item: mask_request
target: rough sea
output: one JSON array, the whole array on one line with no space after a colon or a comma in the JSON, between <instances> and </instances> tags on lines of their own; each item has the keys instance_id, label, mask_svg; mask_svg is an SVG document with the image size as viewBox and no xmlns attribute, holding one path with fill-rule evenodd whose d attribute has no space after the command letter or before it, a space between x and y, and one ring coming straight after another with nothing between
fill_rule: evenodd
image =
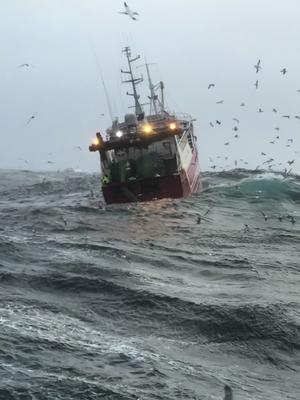
<instances>
[{"instance_id":1,"label":"rough sea","mask_svg":"<svg viewBox=\"0 0 300 400\"><path fill-rule=\"evenodd\" d=\"M224 384L231 386L234 400L300 400L300 176L285 177L278 173L240 170L203 174L203 191L183 200L167 200L147 203L105 206L100 190L99 175L71 171L57 172L37 172L0 170L0 400L131 400L222 399Z\"/></svg>"}]
</instances>

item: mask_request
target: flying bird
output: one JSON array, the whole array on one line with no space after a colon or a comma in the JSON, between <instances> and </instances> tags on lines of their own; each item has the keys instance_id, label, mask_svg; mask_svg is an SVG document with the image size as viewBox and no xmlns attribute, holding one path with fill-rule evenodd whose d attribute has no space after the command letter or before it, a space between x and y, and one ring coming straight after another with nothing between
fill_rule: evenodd
<instances>
[{"instance_id":1,"label":"flying bird","mask_svg":"<svg viewBox=\"0 0 300 400\"><path fill-rule=\"evenodd\" d=\"M277 109L273 108L272 112L273 111L275 113L277 113Z\"/></svg>"},{"instance_id":2,"label":"flying bird","mask_svg":"<svg viewBox=\"0 0 300 400\"><path fill-rule=\"evenodd\" d=\"M230 144L230 142L225 142L224 145L226 146Z\"/></svg>"},{"instance_id":3,"label":"flying bird","mask_svg":"<svg viewBox=\"0 0 300 400\"><path fill-rule=\"evenodd\" d=\"M240 105L241 107L245 107L245 103L242 102Z\"/></svg>"},{"instance_id":4,"label":"flying bird","mask_svg":"<svg viewBox=\"0 0 300 400\"><path fill-rule=\"evenodd\" d=\"M214 127L214 124L211 122L209 123L211 127Z\"/></svg>"},{"instance_id":5,"label":"flying bird","mask_svg":"<svg viewBox=\"0 0 300 400\"><path fill-rule=\"evenodd\" d=\"M208 89L210 89L216 86L215 85L214 83L210 83L208 86Z\"/></svg>"},{"instance_id":6,"label":"flying bird","mask_svg":"<svg viewBox=\"0 0 300 400\"><path fill-rule=\"evenodd\" d=\"M261 60L259 59L256 65L254 65L255 70L256 68L256 73L258 73L261 68L262 68L260 64L261 64Z\"/></svg>"},{"instance_id":7,"label":"flying bird","mask_svg":"<svg viewBox=\"0 0 300 400\"><path fill-rule=\"evenodd\" d=\"M28 120L26 125L28 125L34 118L35 120L36 114L33 114Z\"/></svg>"},{"instance_id":8,"label":"flying bird","mask_svg":"<svg viewBox=\"0 0 300 400\"><path fill-rule=\"evenodd\" d=\"M291 115L285 115L281 116L284 118L288 118L289 120L290 116Z\"/></svg>"},{"instance_id":9,"label":"flying bird","mask_svg":"<svg viewBox=\"0 0 300 400\"><path fill-rule=\"evenodd\" d=\"M275 144L275 141L271 141L268 143L272 144Z\"/></svg>"},{"instance_id":10,"label":"flying bird","mask_svg":"<svg viewBox=\"0 0 300 400\"><path fill-rule=\"evenodd\" d=\"M265 221L269 220L268 219L267 215L265 213L261 211L261 213L263 216Z\"/></svg>"},{"instance_id":11,"label":"flying bird","mask_svg":"<svg viewBox=\"0 0 300 400\"><path fill-rule=\"evenodd\" d=\"M236 118L232 118L233 122L234 121L238 124L241 122Z\"/></svg>"},{"instance_id":12,"label":"flying bird","mask_svg":"<svg viewBox=\"0 0 300 400\"><path fill-rule=\"evenodd\" d=\"M262 152L261 151L261 155L266 156L266 153Z\"/></svg>"},{"instance_id":13,"label":"flying bird","mask_svg":"<svg viewBox=\"0 0 300 400\"><path fill-rule=\"evenodd\" d=\"M295 160L290 160L292 161L287 161L288 164L291 165L293 164Z\"/></svg>"},{"instance_id":14,"label":"flying bird","mask_svg":"<svg viewBox=\"0 0 300 400\"><path fill-rule=\"evenodd\" d=\"M300 119L300 116L296 115L295 117L296 119Z\"/></svg>"},{"instance_id":15,"label":"flying bird","mask_svg":"<svg viewBox=\"0 0 300 400\"><path fill-rule=\"evenodd\" d=\"M19 65L18 64L18 68L22 68L27 67L27 68L33 65L28 63L24 63Z\"/></svg>"},{"instance_id":16,"label":"flying bird","mask_svg":"<svg viewBox=\"0 0 300 400\"><path fill-rule=\"evenodd\" d=\"M285 68L283 68L280 72L284 75L287 73L287 69Z\"/></svg>"},{"instance_id":17,"label":"flying bird","mask_svg":"<svg viewBox=\"0 0 300 400\"><path fill-rule=\"evenodd\" d=\"M260 113L262 113L263 111L260 107L258 111Z\"/></svg>"},{"instance_id":18,"label":"flying bird","mask_svg":"<svg viewBox=\"0 0 300 400\"><path fill-rule=\"evenodd\" d=\"M217 101L216 104L223 104L224 100L219 100L221 101Z\"/></svg>"},{"instance_id":19,"label":"flying bird","mask_svg":"<svg viewBox=\"0 0 300 400\"><path fill-rule=\"evenodd\" d=\"M203 215L199 214L198 215L197 220L197 224L200 224L202 220L208 221L210 220L205 218L205 217L210 211L210 209L208 209Z\"/></svg>"},{"instance_id":20,"label":"flying bird","mask_svg":"<svg viewBox=\"0 0 300 400\"><path fill-rule=\"evenodd\" d=\"M258 88L258 83L259 83L257 79L255 83L254 84L254 85L256 88L257 90Z\"/></svg>"},{"instance_id":21,"label":"flying bird","mask_svg":"<svg viewBox=\"0 0 300 400\"><path fill-rule=\"evenodd\" d=\"M140 15L136 12L131 10L127 3L125 1L124 4L125 11L121 12L118 13L122 14L127 15L133 20L137 20L138 19L134 16L136 15Z\"/></svg>"},{"instance_id":22,"label":"flying bird","mask_svg":"<svg viewBox=\"0 0 300 400\"><path fill-rule=\"evenodd\" d=\"M235 131L238 131L238 127L236 125L233 129L232 127L233 131L237 132Z\"/></svg>"},{"instance_id":23,"label":"flying bird","mask_svg":"<svg viewBox=\"0 0 300 400\"><path fill-rule=\"evenodd\" d=\"M221 125L221 121L217 120L216 119L216 124Z\"/></svg>"}]
</instances>

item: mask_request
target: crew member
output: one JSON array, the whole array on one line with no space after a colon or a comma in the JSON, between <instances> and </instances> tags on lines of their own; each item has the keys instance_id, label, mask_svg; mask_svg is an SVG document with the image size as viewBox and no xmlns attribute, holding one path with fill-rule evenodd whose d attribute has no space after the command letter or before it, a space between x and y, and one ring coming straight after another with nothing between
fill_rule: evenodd
<instances>
[{"instance_id":1,"label":"crew member","mask_svg":"<svg viewBox=\"0 0 300 400\"><path fill-rule=\"evenodd\" d=\"M102 176L102 184L105 185L109 184L110 183L110 179L109 178L106 174Z\"/></svg>"}]
</instances>

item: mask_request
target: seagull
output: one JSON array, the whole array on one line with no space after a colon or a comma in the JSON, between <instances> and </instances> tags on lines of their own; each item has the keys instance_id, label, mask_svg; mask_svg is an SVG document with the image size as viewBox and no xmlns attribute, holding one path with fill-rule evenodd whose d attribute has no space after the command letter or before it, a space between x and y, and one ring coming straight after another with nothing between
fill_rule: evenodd
<instances>
[{"instance_id":1,"label":"seagull","mask_svg":"<svg viewBox=\"0 0 300 400\"><path fill-rule=\"evenodd\" d=\"M279 139L281 137L277 136L276 135L276 139Z\"/></svg>"},{"instance_id":2,"label":"seagull","mask_svg":"<svg viewBox=\"0 0 300 400\"><path fill-rule=\"evenodd\" d=\"M238 163L237 160L234 161L235 166L236 168Z\"/></svg>"},{"instance_id":3,"label":"seagull","mask_svg":"<svg viewBox=\"0 0 300 400\"><path fill-rule=\"evenodd\" d=\"M248 224L244 224L244 232L249 232L250 230L249 225Z\"/></svg>"},{"instance_id":4,"label":"seagull","mask_svg":"<svg viewBox=\"0 0 300 400\"><path fill-rule=\"evenodd\" d=\"M240 105L241 107L245 107L245 103L241 103Z\"/></svg>"},{"instance_id":5,"label":"seagull","mask_svg":"<svg viewBox=\"0 0 300 400\"><path fill-rule=\"evenodd\" d=\"M275 113L277 113L277 111L274 107L272 111Z\"/></svg>"},{"instance_id":6,"label":"seagull","mask_svg":"<svg viewBox=\"0 0 300 400\"><path fill-rule=\"evenodd\" d=\"M27 68L33 65L27 63L23 63L23 64L18 65L18 68L28 67Z\"/></svg>"},{"instance_id":7,"label":"seagull","mask_svg":"<svg viewBox=\"0 0 300 400\"><path fill-rule=\"evenodd\" d=\"M211 127L214 127L214 124L211 122L209 123Z\"/></svg>"},{"instance_id":8,"label":"seagull","mask_svg":"<svg viewBox=\"0 0 300 400\"><path fill-rule=\"evenodd\" d=\"M54 162L52 161L47 161L48 164L54 164Z\"/></svg>"},{"instance_id":9,"label":"seagull","mask_svg":"<svg viewBox=\"0 0 300 400\"><path fill-rule=\"evenodd\" d=\"M230 144L230 143L231 142L227 142L223 144L226 146Z\"/></svg>"},{"instance_id":10,"label":"seagull","mask_svg":"<svg viewBox=\"0 0 300 400\"><path fill-rule=\"evenodd\" d=\"M234 121L238 124L241 122L236 118L232 118L233 122Z\"/></svg>"},{"instance_id":11,"label":"seagull","mask_svg":"<svg viewBox=\"0 0 300 400\"><path fill-rule=\"evenodd\" d=\"M296 115L295 117L296 119L300 119L300 116Z\"/></svg>"},{"instance_id":12,"label":"seagull","mask_svg":"<svg viewBox=\"0 0 300 400\"><path fill-rule=\"evenodd\" d=\"M35 120L36 114L33 114L28 120L26 125L28 125L34 118Z\"/></svg>"},{"instance_id":13,"label":"seagull","mask_svg":"<svg viewBox=\"0 0 300 400\"><path fill-rule=\"evenodd\" d=\"M63 217L65 216L61 216L61 218L64 223L65 227L67 227L67 220Z\"/></svg>"},{"instance_id":14,"label":"seagull","mask_svg":"<svg viewBox=\"0 0 300 400\"><path fill-rule=\"evenodd\" d=\"M221 125L221 121L217 120L216 119L216 124Z\"/></svg>"},{"instance_id":15,"label":"seagull","mask_svg":"<svg viewBox=\"0 0 300 400\"><path fill-rule=\"evenodd\" d=\"M82 151L82 148L79 146L74 146L75 148L81 151Z\"/></svg>"},{"instance_id":16,"label":"seagull","mask_svg":"<svg viewBox=\"0 0 300 400\"><path fill-rule=\"evenodd\" d=\"M138 19L134 16L136 15L140 15L136 12L132 11L126 2L124 2L124 5L125 11L121 12L118 13L123 14L130 16L129 17L133 20L137 20Z\"/></svg>"},{"instance_id":17,"label":"seagull","mask_svg":"<svg viewBox=\"0 0 300 400\"><path fill-rule=\"evenodd\" d=\"M262 152L261 151L261 155L266 156L266 153Z\"/></svg>"},{"instance_id":18,"label":"seagull","mask_svg":"<svg viewBox=\"0 0 300 400\"><path fill-rule=\"evenodd\" d=\"M293 143L293 138L289 138L291 139L288 139L288 142Z\"/></svg>"},{"instance_id":19,"label":"seagull","mask_svg":"<svg viewBox=\"0 0 300 400\"><path fill-rule=\"evenodd\" d=\"M260 113L262 113L263 111L260 107L258 111Z\"/></svg>"},{"instance_id":20,"label":"seagull","mask_svg":"<svg viewBox=\"0 0 300 400\"><path fill-rule=\"evenodd\" d=\"M199 214L198 215L197 220L197 224L200 224L202 220L209 221L209 220L204 217L210 212L210 209L208 209L203 215Z\"/></svg>"},{"instance_id":21,"label":"seagull","mask_svg":"<svg viewBox=\"0 0 300 400\"><path fill-rule=\"evenodd\" d=\"M217 101L216 104L223 104L224 100L219 100L221 101Z\"/></svg>"},{"instance_id":22,"label":"seagull","mask_svg":"<svg viewBox=\"0 0 300 400\"><path fill-rule=\"evenodd\" d=\"M208 89L210 89L216 86L215 85L214 83L210 83L208 86Z\"/></svg>"},{"instance_id":23,"label":"seagull","mask_svg":"<svg viewBox=\"0 0 300 400\"><path fill-rule=\"evenodd\" d=\"M296 220L295 222L295 217L291 215L287 215L286 218L290 220L292 224L295 224Z\"/></svg>"},{"instance_id":24,"label":"seagull","mask_svg":"<svg viewBox=\"0 0 300 400\"><path fill-rule=\"evenodd\" d=\"M288 118L289 120L290 116L291 115L285 115L281 116L284 118Z\"/></svg>"},{"instance_id":25,"label":"seagull","mask_svg":"<svg viewBox=\"0 0 300 400\"><path fill-rule=\"evenodd\" d=\"M295 160L290 160L292 161L287 161L288 164L291 165L293 164Z\"/></svg>"},{"instance_id":26,"label":"seagull","mask_svg":"<svg viewBox=\"0 0 300 400\"><path fill-rule=\"evenodd\" d=\"M257 90L258 88L258 83L259 83L257 79L255 83L254 84L254 85L256 88Z\"/></svg>"},{"instance_id":27,"label":"seagull","mask_svg":"<svg viewBox=\"0 0 300 400\"><path fill-rule=\"evenodd\" d=\"M232 128L235 132L238 131L238 127L236 126L233 128Z\"/></svg>"},{"instance_id":28,"label":"seagull","mask_svg":"<svg viewBox=\"0 0 300 400\"><path fill-rule=\"evenodd\" d=\"M234 138L238 138L239 137L237 133L235 136L234 134Z\"/></svg>"},{"instance_id":29,"label":"seagull","mask_svg":"<svg viewBox=\"0 0 300 400\"><path fill-rule=\"evenodd\" d=\"M285 68L283 68L280 72L284 75L287 73L287 69Z\"/></svg>"},{"instance_id":30,"label":"seagull","mask_svg":"<svg viewBox=\"0 0 300 400\"><path fill-rule=\"evenodd\" d=\"M254 65L255 70L256 68L256 73L258 73L261 68L262 68L260 64L261 64L261 60L259 59L256 65Z\"/></svg>"},{"instance_id":31,"label":"seagull","mask_svg":"<svg viewBox=\"0 0 300 400\"><path fill-rule=\"evenodd\" d=\"M29 164L28 160L20 158L17 160L20 160L27 164Z\"/></svg>"},{"instance_id":32,"label":"seagull","mask_svg":"<svg viewBox=\"0 0 300 400\"><path fill-rule=\"evenodd\" d=\"M275 141L271 141L268 143L272 144L275 144Z\"/></svg>"},{"instance_id":33,"label":"seagull","mask_svg":"<svg viewBox=\"0 0 300 400\"><path fill-rule=\"evenodd\" d=\"M263 215L265 221L269 220L268 219L267 215L263 212L260 213Z\"/></svg>"},{"instance_id":34,"label":"seagull","mask_svg":"<svg viewBox=\"0 0 300 400\"><path fill-rule=\"evenodd\" d=\"M273 128L278 131L281 129L278 127Z\"/></svg>"},{"instance_id":35,"label":"seagull","mask_svg":"<svg viewBox=\"0 0 300 400\"><path fill-rule=\"evenodd\" d=\"M270 158L270 159L264 162L263 163L263 164L267 164L272 162L273 161L275 160L272 158Z\"/></svg>"},{"instance_id":36,"label":"seagull","mask_svg":"<svg viewBox=\"0 0 300 400\"><path fill-rule=\"evenodd\" d=\"M216 165L212 165L214 166L210 166L211 169L216 169Z\"/></svg>"},{"instance_id":37,"label":"seagull","mask_svg":"<svg viewBox=\"0 0 300 400\"><path fill-rule=\"evenodd\" d=\"M292 170L292 168L288 171L286 167L285 169L282 173L283 177L286 178L289 176Z\"/></svg>"}]
</instances>

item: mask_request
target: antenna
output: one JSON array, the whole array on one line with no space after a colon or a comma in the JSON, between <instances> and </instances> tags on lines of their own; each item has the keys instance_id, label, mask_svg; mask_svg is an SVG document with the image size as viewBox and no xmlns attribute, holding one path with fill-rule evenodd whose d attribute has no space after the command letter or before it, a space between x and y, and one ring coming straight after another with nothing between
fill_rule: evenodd
<instances>
[{"instance_id":1,"label":"antenna","mask_svg":"<svg viewBox=\"0 0 300 400\"><path fill-rule=\"evenodd\" d=\"M101 67L99 63L98 58L96 54L95 49L93 52L100 76L102 83L105 95L107 105L110 117L112 122L116 119L118 118L116 117L115 119L113 116L112 108L108 93L105 83L102 73Z\"/></svg>"},{"instance_id":2,"label":"antenna","mask_svg":"<svg viewBox=\"0 0 300 400\"><path fill-rule=\"evenodd\" d=\"M157 114L157 105L158 97L155 92L155 85L153 85L151 78L149 67L151 65L155 65L155 63L147 63L147 61L145 58L145 64L138 67L138 68L142 67L146 67L147 74L148 80L148 84L150 92L150 96L148 96L148 97L150 101L150 116L152 112L152 106L155 114Z\"/></svg>"},{"instance_id":3,"label":"antenna","mask_svg":"<svg viewBox=\"0 0 300 400\"><path fill-rule=\"evenodd\" d=\"M100 71L102 83L105 95L108 108L110 116L112 122L114 121L113 112L112 114L112 109L109 97L105 83L105 82L103 78L102 74Z\"/></svg>"},{"instance_id":4,"label":"antenna","mask_svg":"<svg viewBox=\"0 0 300 400\"><path fill-rule=\"evenodd\" d=\"M137 93L136 89L136 85L142 82L143 78L142 77L138 78L134 78L131 64L135 61L139 59L140 57L139 55L131 60L130 56L131 58L131 51L129 47L128 46L123 49L123 53L125 53L127 58L129 69L129 71L125 71L121 70L122 73L130 75L130 79L121 82L124 83L132 83L133 93L128 93L127 91L127 95L134 97L135 105L135 115L139 115L143 114L142 108L140 103L139 100L140 96Z\"/></svg>"}]
</instances>

